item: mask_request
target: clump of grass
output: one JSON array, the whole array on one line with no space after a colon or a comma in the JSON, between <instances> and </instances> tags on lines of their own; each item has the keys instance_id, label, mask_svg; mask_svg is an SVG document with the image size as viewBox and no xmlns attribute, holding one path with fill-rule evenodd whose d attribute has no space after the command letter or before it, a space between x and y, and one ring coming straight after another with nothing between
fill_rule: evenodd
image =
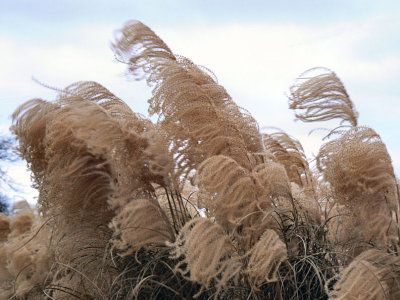
<instances>
[{"instance_id":1,"label":"clump of grass","mask_svg":"<svg viewBox=\"0 0 400 300\"><path fill-rule=\"evenodd\" d=\"M289 103L299 119L308 122L338 119L349 124L334 129L321 149L314 167L305 155L300 142L284 132L261 133L257 123L248 112L237 106L212 72L173 52L148 26L131 20L117 33L113 48L118 59L126 64L128 76L146 80L154 91L149 103L149 115L159 115L156 123L132 111L124 102L97 82L79 82L59 91L55 101L33 99L19 107L13 115L13 130L19 142L18 150L33 172L34 185L40 191L37 211L25 206L9 216L0 215L0 296L25 299L335 299L365 298L368 285L373 296L394 299L399 297L399 192L390 157L384 143L374 130L358 125L358 115L343 84L334 72L326 69L314 69L301 75L291 89ZM309 73L319 71L315 77Z\"/></svg>"}]
</instances>

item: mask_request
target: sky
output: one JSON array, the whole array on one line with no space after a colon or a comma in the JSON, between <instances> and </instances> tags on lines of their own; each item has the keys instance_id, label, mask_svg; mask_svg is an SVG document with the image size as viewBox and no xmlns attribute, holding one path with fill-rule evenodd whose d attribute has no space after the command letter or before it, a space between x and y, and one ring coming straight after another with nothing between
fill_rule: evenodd
<instances>
[{"instance_id":1,"label":"sky","mask_svg":"<svg viewBox=\"0 0 400 300\"><path fill-rule=\"evenodd\" d=\"M0 0L0 133L6 132L11 123L10 115L19 105L32 98L54 99L56 94L33 81L32 77L50 86L62 88L76 81L93 80L103 85L123 100L135 111L147 115L147 100L151 94L151 88L142 82L128 80L124 74L125 66L116 61L110 47L116 31L128 20L136 19L144 23L154 30L173 51L211 69L238 105L248 110L256 119L264 131L272 131L271 127L279 128L301 141L309 158L317 154L326 131L321 130L309 135L310 130L316 128L334 128L338 122L308 124L294 121L294 112L288 109L288 94L290 86L303 71L315 67L326 67L334 71L343 82L359 114L359 124L372 127L380 134L392 158L396 174L400 175L400 146L397 115L400 111L400 18L400 1L339 0L236 1L230 0L154 1L116 0L112 1L52 0ZM35 203L36 191L28 188L30 177L24 162L7 167L10 175L23 186L22 191L15 199L25 197L31 203Z\"/></svg>"}]
</instances>

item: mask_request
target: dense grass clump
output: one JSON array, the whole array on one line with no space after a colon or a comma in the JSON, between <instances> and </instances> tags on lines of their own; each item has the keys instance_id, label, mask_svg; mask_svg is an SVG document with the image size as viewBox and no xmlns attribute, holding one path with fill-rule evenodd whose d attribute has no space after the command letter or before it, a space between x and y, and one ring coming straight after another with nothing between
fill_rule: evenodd
<instances>
[{"instance_id":1,"label":"dense grass clump","mask_svg":"<svg viewBox=\"0 0 400 300\"><path fill-rule=\"evenodd\" d=\"M134 112L120 99L96 82L79 82L59 91L55 101L33 99L20 106L13 115L12 129L19 143L18 150L30 167L39 196L37 210L23 203L15 205L9 217L0 213L0 298L25 299L347 299L400 299L399 223L399 197L398 184L386 146L374 129L358 125L358 115L343 84L335 73L327 69L313 69L302 74L290 89L289 104L298 119L307 122L340 119L340 126L331 131L313 164L305 155L300 142L284 132L262 133L253 117L234 102L212 72L173 52L150 28L137 21L130 21L117 33L113 48L118 60L127 65L127 74L137 79L146 79L153 92L149 105L149 114L158 116L156 123Z\"/></svg>"}]
</instances>

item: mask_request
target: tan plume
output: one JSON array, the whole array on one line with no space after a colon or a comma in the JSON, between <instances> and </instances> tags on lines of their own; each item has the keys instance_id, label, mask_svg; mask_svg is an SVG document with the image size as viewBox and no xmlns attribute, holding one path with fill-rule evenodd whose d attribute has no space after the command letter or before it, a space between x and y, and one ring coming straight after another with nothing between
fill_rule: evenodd
<instances>
[{"instance_id":1,"label":"tan plume","mask_svg":"<svg viewBox=\"0 0 400 300\"><path fill-rule=\"evenodd\" d=\"M350 98L342 82L333 71L325 68L314 68L308 70L301 74L295 83L290 89L289 103L291 109L295 110L296 114L296 118L306 122L322 121L334 119L341 119L341 123L348 122L353 126L357 126L357 121L358 115ZM313 76L314 72L319 73L319 75Z\"/></svg>"},{"instance_id":2,"label":"tan plume","mask_svg":"<svg viewBox=\"0 0 400 300\"><path fill-rule=\"evenodd\" d=\"M110 225L113 231L114 237L112 240L114 246L125 256L139 250L143 247L149 248L154 245L157 246L164 245L166 241L173 242L174 238L174 235L172 227L169 223L168 219L156 200L143 198L144 199L132 199L132 201L125 205L116 217L115 216Z\"/></svg>"},{"instance_id":3,"label":"tan plume","mask_svg":"<svg viewBox=\"0 0 400 300\"><path fill-rule=\"evenodd\" d=\"M138 187L148 190L144 184L139 185L134 182L149 182L134 175L147 168L131 157L142 158L136 153L142 153L147 139L140 137L140 127L133 125L141 121L132 113L128 121L129 110L114 98L113 104L92 100L95 86L100 94L113 98L101 86L91 84L88 91L81 86L80 94L75 88L74 93L62 93L55 103L37 100L20 108L14 116L14 124L13 129L20 141L21 148L26 152L25 156L32 156L32 164L38 164L35 174L40 189L39 202L41 214L50 219L49 225L53 227L52 236L54 243L50 248L56 253L55 260L57 264L52 270L53 274L57 274L48 288L50 293L55 293L51 286L63 284L65 289L80 294L86 285L90 286L94 294L102 295L110 286L113 281L99 277L113 274L114 270L108 266L110 261L103 259L105 249L111 236L111 230L106 227L113 217L109 204L119 207L119 203L111 202L117 194L121 200L123 193ZM36 139L31 139L32 128L37 132ZM60 278L76 278L76 280L64 280ZM120 116L116 112L119 107L121 111ZM136 164L137 168L132 168L132 164ZM86 92L88 99L83 98ZM150 173L142 172L144 176Z\"/></svg>"},{"instance_id":4,"label":"tan plume","mask_svg":"<svg viewBox=\"0 0 400 300\"><path fill-rule=\"evenodd\" d=\"M321 148L317 158L317 167L322 172L324 179L332 185L339 202L348 205L357 205L356 201L363 201L359 198L365 198L365 194L374 194L381 193L382 198L387 191L396 188L396 181L390 157L385 146L380 137L373 129L366 127L354 127L337 139L326 143ZM389 204L392 209L396 211L398 207L398 201L397 196L389 200Z\"/></svg>"},{"instance_id":5,"label":"tan plume","mask_svg":"<svg viewBox=\"0 0 400 300\"><path fill-rule=\"evenodd\" d=\"M150 114L158 113L159 117L159 125L169 136L171 143L170 150L175 156L175 160L177 176L181 174L186 176L209 156L222 154L231 157L241 165L247 168L251 167L247 152L261 152L261 139L256 122L248 113L236 106L223 87L216 83L213 76L205 68L200 68L187 59L179 56L175 56L162 40L148 27L139 22L128 22L117 36L117 40L114 45L114 50L118 58L128 64L128 71L135 74L141 69L147 76L148 84L154 84L153 97L149 100L150 106L149 110Z\"/></svg>"},{"instance_id":6,"label":"tan plume","mask_svg":"<svg viewBox=\"0 0 400 300\"><path fill-rule=\"evenodd\" d=\"M398 276L394 273L399 271L399 258L396 256L377 249L372 249L364 252L357 257L351 264L341 271L332 291L328 291L329 299L385 299L396 299L395 297L399 295L399 289ZM393 269L394 265L397 268Z\"/></svg>"},{"instance_id":7,"label":"tan plume","mask_svg":"<svg viewBox=\"0 0 400 300\"><path fill-rule=\"evenodd\" d=\"M258 239L260 234L268 227L274 226L274 221L271 214L275 209L277 204L281 198L285 199L290 198L290 188L285 170L283 166L270 160L266 160L249 171L242 167L234 160L229 157L220 155L210 157L199 166L196 180L202 192L202 203L207 209L209 215L215 217L222 226L229 232L235 231L234 227L241 226L243 232L241 233L242 245L245 249L249 249Z\"/></svg>"},{"instance_id":8,"label":"tan plume","mask_svg":"<svg viewBox=\"0 0 400 300\"><path fill-rule=\"evenodd\" d=\"M296 139L281 131L269 134L263 134L263 142L266 150L272 154L276 160L278 162L284 166L290 181L295 183L301 187L312 188L312 178L308 163L301 143Z\"/></svg>"},{"instance_id":9,"label":"tan plume","mask_svg":"<svg viewBox=\"0 0 400 300\"><path fill-rule=\"evenodd\" d=\"M16 136L19 143L18 150L22 158L26 160L30 169L33 173L34 185L37 189L41 189L42 184L47 166L47 161L45 157L46 147L46 129L53 116L54 112L59 109L59 105L40 99L32 99L19 106L14 112L12 116L14 122L10 129Z\"/></svg>"},{"instance_id":10,"label":"tan plume","mask_svg":"<svg viewBox=\"0 0 400 300\"><path fill-rule=\"evenodd\" d=\"M183 259L176 265L175 269L191 280L198 283L202 286L201 290L206 289L212 284L216 284L217 290L215 297L216 300L221 289L227 285L229 281L238 275L241 268L239 257L235 252L234 248L230 239L224 232L222 227L208 219L204 218L196 218L186 223L186 224L179 233L174 244L169 244L172 249L173 257Z\"/></svg>"},{"instance_id":11,"label":"tan plume","mask_svg":"<svg viewBox=\"0 0 400 300\"><path fill-rule=\"evenodd\" d=\"M263 234L260 239L249 252L249 260L246 273L247 272L254 281L257 286L266 283L278 281L278 271L281 264L283 262L287 259L287 252L285 244L280 239L275 231L267 229Z\"/></svg>"}]
</instances>

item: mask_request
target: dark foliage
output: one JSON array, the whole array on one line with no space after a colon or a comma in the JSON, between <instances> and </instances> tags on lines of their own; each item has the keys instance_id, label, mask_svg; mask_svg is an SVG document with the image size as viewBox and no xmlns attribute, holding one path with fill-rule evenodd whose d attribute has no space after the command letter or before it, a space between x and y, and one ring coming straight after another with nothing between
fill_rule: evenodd
<instances>
[{"instance_id":1,"label":"dark foliage","mask_svg":"<svg viewBox=\"0 0 400 300\"><path fill-rule=\"evenodd\" d=\"M0 211L7 214L9 210L9 197L5 194L4 189L7 188L16 189L13 180L8 177L6 172L2 166L0 166ZM18 156L13 152L13 147L16 141L10 137L2 136L0 139L0 163L5 162L14 162L18 160Z\"/></svg>"}]
</instances>

